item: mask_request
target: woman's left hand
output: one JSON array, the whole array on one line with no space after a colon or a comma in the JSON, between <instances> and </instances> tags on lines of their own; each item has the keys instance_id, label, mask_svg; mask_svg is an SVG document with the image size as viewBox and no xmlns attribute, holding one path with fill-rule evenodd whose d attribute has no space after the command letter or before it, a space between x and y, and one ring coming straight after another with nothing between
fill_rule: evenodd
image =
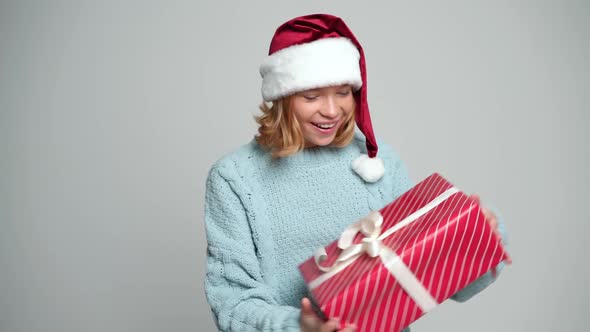
<instances>
[{"instance_id":1,"label":"woman's left hand","mask_svg":"<svg viewBox=\"0 0 590 332\"><path fill-rule=\"evenodd\" d=\"M481 201L479 195L475 194L471 194L469 197L474 200L478 202L480 205L481 210L485 217L487 222L489 223L493 230L499 238L502 238L501 234L498 229L498 222L496 216L493 212L481 205ZM510 260L506 262L509 264L512 262Z\"/></svg>"},{"instance_id":2,"label":"woman's left hand","mask_svg":"<svg viewBox=\"0 0 590 332\"><path fill-rule=\"evenodd\" d=\"M482 205L481 204L480 196L476 194L471 194L469 197L479 203L480 205L481 210L485 217L487 222L488 222L496 234L500 237L501 237L501 235L498 231L498 225L497 221L496 216L493 212L486 208Z\"/></svg>"}]
</instances>

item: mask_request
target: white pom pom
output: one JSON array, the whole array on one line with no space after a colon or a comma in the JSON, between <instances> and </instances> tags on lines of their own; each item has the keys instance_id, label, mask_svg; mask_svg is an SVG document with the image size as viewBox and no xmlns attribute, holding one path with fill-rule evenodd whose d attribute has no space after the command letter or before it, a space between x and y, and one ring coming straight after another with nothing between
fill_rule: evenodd
<instances>
[{"instance_id":1,"label":"white pom pom","mask_svg":"<svg viewBox=\"0 0 590 332\"><path fill-rule=\"evenodd\" d=\"M352 161L352 168L364 181L369 182L375 182L379 180L383 175L385 170L383 160L377 157L369 158L367 154L363 154Z\"/></svg>"}]
</instances>

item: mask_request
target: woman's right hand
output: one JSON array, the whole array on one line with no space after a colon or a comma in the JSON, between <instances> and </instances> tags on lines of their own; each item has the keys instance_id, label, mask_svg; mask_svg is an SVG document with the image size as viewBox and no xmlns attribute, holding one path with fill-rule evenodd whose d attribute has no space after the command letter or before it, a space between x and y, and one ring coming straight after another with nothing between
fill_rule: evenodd
<instances>
[{"instance_id":1,"label":"woman's right hand","mask_svg":"<svg viewBox=\"0 0 590 332\"><path fill-rule=\"evenodd\" d=\"M322 320L321 318L316 315L312 308L311 301L307 298L303 298L301 302L301 312L300 323L302 332L330 332L337 331L338 324L338 320L333 318L327 321ZM356 331L356 327L350 325L345 328L339 331L344 332L351 332Z\"/></svg>"}]
</instances>

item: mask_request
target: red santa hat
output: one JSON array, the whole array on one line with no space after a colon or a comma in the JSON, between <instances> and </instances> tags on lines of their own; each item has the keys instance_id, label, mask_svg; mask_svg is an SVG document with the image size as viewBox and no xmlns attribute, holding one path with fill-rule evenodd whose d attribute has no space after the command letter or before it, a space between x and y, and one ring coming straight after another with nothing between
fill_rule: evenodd
<instances>
[{"instance_id":1,"label":"red santa hat","mask_svg":"<svg viewBox=\"0 0 590 332\"><path fill-rule=\"evenodd\" d=\"M354 160L351 165L355 172L367 182L376 182L384 175L384 162L377 156L378 148L371 122L367 100L367 87L365 58L363 50L356 38L341 18L325 14L314 14L295 18L281 25L276 31L272 39L268 55L260 67L260 73L262 77L262 94L265 101L272 101L304 90L344 84L350 84L353 88L356 105L356 124L366 138L367 154L363 154Z\"/></svg>"}]
</instances>

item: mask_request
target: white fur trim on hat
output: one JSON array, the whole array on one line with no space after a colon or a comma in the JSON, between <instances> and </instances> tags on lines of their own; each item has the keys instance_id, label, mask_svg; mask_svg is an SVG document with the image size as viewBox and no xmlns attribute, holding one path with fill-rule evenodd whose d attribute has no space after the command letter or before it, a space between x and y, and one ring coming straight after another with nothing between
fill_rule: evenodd
<instances>
[{"instance_id":1,"label":"white fur trim on hat","mask_svg":"<svg viewBox=\"0 0 590 332\"><path fill-rule=\"evenodd\" d=\"M370 158L366 154L362 154L358 157L352 161L352 167L355 172L362 178L367 182L375 182L379 180L384 174L384 164L382 160L378 157Z\"/></svg>"},{"instance_id":2,"label":"white fur trim on hat","mask_svg":"<svg viewBox=\"0 0 590 332\"><path fill-rule=\"evenodd\" d=\"M321 87L345 84L351 84L356 91L362 86L359 63L360 55L358 50L348 38L340 37L318 39L309 43L291 46L276 52L266 58L260 67L260 73L263 79L262 86L262 94L265 101L272 101L298 92Z\"/></svg>"}]
</instances>

